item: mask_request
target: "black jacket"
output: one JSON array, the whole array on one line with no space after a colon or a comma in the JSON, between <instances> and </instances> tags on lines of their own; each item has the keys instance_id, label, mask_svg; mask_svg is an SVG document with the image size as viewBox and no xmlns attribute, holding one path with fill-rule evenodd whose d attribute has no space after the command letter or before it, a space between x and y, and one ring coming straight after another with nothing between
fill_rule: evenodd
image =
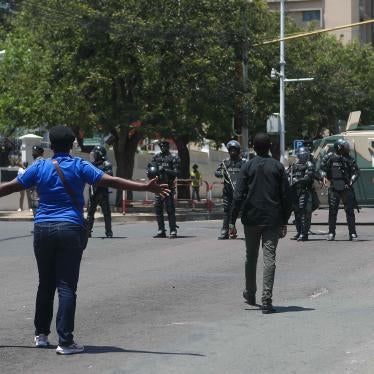
<instances>
[{"instance_id":1,"label":"black jacket","mask_svg":"<svg viewBox=\"0 0 374 374\"><path fill-rule=\"evenodd\" d=\"M292 204L290 196L290 189L285 170L283 165L278 161L268 156L256 156L242 166L234 193L234 200L231 213L230 223L235 224L238 214L242 209L242 216L241 220L244 225L256 225L273 226L286 225L290 216L292 209Z\"/></svg>"}]
</instances>

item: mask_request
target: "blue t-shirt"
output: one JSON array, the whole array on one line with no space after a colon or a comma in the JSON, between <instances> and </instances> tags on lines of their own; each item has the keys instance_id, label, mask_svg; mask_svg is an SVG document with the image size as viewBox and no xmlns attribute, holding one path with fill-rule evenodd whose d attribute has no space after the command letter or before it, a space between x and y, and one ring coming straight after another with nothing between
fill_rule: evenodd
<instances>
[{"instance_id":1,"label":"blue t-shirt","mask_svg":"<svg viewBox=\"0 0 374 374\"><path fill-rule=\"evenodd\" d=\"M57 160L67 182L73 191L80 206L79 211L66 190L52 162L52 159L43 159L35 162L21 175L17 177L18 182L27 189L31 187L36 186L39 197L39 206L36 213L35 222L58 221L67 221L83 225L83 213L84 199L83 192L86 183L92 185L96 184L102 177L104 173L90 163L78 157L73 157L69 154L65 153L56 153L53 158Z\"/></svg>"}]
</instances>

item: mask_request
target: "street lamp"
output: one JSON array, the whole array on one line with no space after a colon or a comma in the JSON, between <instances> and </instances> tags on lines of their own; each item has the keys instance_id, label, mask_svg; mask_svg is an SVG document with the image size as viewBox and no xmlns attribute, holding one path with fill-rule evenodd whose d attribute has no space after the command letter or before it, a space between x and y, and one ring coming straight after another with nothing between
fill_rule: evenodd
<instances>
[{"instance_id":1,"label":"street lamp","mask_svg":"<svg viewBox=\"0 0 374 374\"><path fill-rule=\"evenodd\" d=\"M293 82L310 81L315 78L310 78L288 79L285 76L285 43L284 39L285 33L285 6L284 4L285 0L280 0L280 73L273 68L271 71L271 78L274 79L279 77L280 83L280 127L279 131L280 135L280 162L284 164L285 158L285 82Z\"/></svg>"}]
</instances>

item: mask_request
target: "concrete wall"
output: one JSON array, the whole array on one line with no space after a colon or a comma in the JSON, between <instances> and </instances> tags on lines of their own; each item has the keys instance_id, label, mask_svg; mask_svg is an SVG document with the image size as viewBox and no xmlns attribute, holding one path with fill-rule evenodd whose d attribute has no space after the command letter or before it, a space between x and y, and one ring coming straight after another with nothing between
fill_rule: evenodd
<instances>
[{"instance_id":1,"label":"concrete wall","mask_svg":"<svg viewBox=\"0 0 374 374\"><path fill-rule=\"evenodd\" d=\"M214 177L214 173L220 162L227 157L227 152L211 150L208 152L203 152L194 150L190 150L190 154L191 166L195 163L199 165L199 170L203 176L203 180L211 183L216 182L213 191L213 197L218 198L221 196L222 191L221 180ZM145 170L153 155L149 153L138 153L135 157L134 175L133 180L146 180ZM19 206L19 192L6 197L0 198L0 210L17 210ZM147 194L143 192L134 192L134 200L142 201L146 199L153 200L153 194ZM72 150L72 155L89 160L89 155L86 153L82 153L78 148ZM113 163L114 174L116 171L116 166L113 151L109 149L108 154L108 159ZM116 195L115 190L111 190L110 199L111 203L114 205ZM44 155L46 159L52 156L52 151L49 149L45 149ZM202 198L205 198L206 192L205 183L201 188L200 193ZM0 168L0 183L1 181L1 169L11 170L15 172L19 169L17 167L13 168ZM25 198L24 209L28 208L26 196ZM85 193L86 200L88 195L88 188L86 188Z\"/></svg>"}]
</instances>

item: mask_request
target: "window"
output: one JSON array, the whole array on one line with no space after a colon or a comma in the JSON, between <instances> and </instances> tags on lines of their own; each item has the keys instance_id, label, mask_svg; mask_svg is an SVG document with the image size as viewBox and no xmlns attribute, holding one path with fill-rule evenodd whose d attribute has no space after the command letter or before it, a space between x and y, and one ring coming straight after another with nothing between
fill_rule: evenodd
<instances>
[{"instance_id":1,"label":"window","mask_svg":"<svg viewBox=\"0 0 374 374\"><path fill-rule=\"evenodd\" d=\"M321 15L320 10L312 10L308 11L304 11L302 12L303 22L320 21L321 19Z\"/></svg>"}]
</instances>

